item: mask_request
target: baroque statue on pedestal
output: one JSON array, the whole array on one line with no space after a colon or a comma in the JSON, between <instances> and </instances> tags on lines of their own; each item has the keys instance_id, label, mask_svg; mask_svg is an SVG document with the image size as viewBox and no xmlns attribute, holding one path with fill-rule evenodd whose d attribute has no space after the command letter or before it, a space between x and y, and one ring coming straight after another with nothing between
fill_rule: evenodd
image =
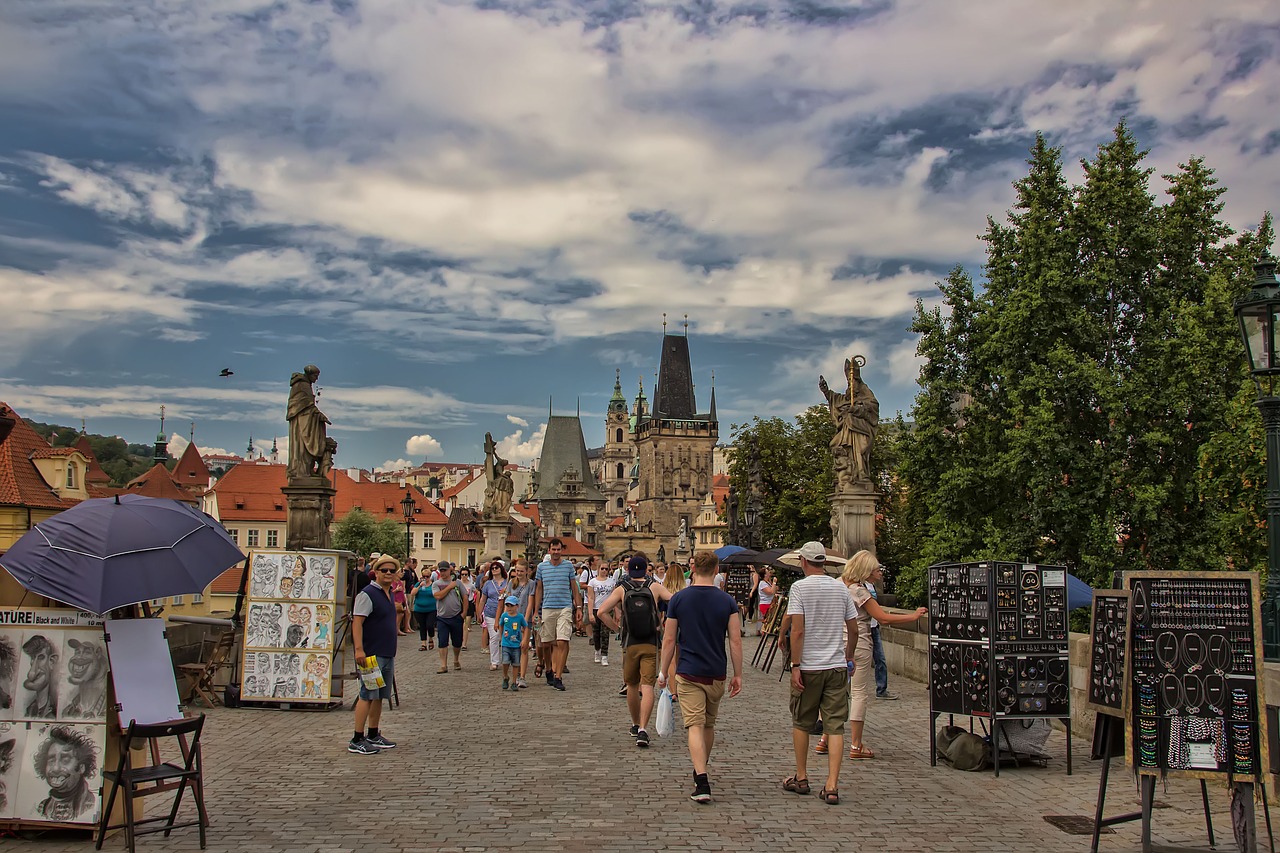
<instances>
[{"instance_id":1,"label":"baroque statue on pedestal","mask_svg":"<svg viewBox=\"0 0 1280 853\"><path fill-rule=\"evenodd\" d=\"M824 377L819 377L819 388L827 399L830 415L837 427L830 444L833 457L836 492L846 491L854 486L871 483L870 453L879 424L879 404L874 394L862 379L860 371L867 361L861 354L845 360L844 370L848 383L848 390L843 394L830 390Z\"/></svg>"},{"instance_id":2,"label":"baroque statue on pedestal","mask_svg":"<svg viewBox=\"0 0 1280 853\"><path fill-rule=\"evenodd\" d=\"M300 372L293 373L290 382L290 392L287 410L287 418L289 425L289 447L288 476L291 481L327 476L332 468L332 458L337 448L337 442L327 436L327 427L331 422L317 407L314 386L320 375L320 369L314 365L308 365Z\"/></svg>"},{"instance_id":3,"label":"baroque statue on pedestal","mask_svg":"<svg viewBox=\"0 0 1280 853\"><path fill-rule=\"evenodd\" d=\"M485 519L508 519L513 499L514 487L512 475L506 469L509 461L497 454L496 443L488 431L485 436L485 471L487 483L482 512Z\"/></svg>"}]
</instances>

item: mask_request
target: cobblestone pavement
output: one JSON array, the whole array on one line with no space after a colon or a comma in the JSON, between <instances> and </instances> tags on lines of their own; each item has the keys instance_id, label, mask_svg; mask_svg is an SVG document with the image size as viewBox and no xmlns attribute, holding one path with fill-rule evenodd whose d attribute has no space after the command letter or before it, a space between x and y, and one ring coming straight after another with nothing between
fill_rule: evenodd
<instances>
[{"instance_id":1,"label":"cobblestone pavement","mask_svg":"<svg viewBox=\"0 0 1280 853\"><path fill-rule=\"evenodd\" d=\"M460 672L436 675L437 653L417 651L417 637L403 637L396 667L402 706L383 713L383 731L400 746L376 756L351 755L345 749L352 728L350 711L316 712L217 708L210 712L205 738L207 800L212 819L209 851L476 851L520 848L531 853L612 850L779 850L1088 851L1089 837L1068 835L1044 822L1044 815L1092 815L1100 765L1087 760L1088 742L1076 738L1074 776L1065 776L1065 738L1055 731L1046 747L1055 758L1044 768L1007 769L1000 775L961 772L928 763L927 697L923 685L894 677L902 701L873 701L865 741L878 752L875 760L843 763L840 806L783 792L779 784L792 767L786 685L748 666L742 696L724 701L710 771L716 802L706 807L687 800L693 782L681 731L641 751L628 736L625 701L618 696L620 657L607 669L592 663L588 643L576 638L563 694L531 679L529 690L503 693L474 632ZM1172 779L1162 790L1153 833L1158 844L1207 849L1196 782ZM47 834L3 843L5 851L51 853L91 850L84 834ZM1113 768L1108 813L1135 809L1134 785L1122 764ZM197 850L195 829L140 839L138 851ZM1102 838L1103 852L1139 850L1138 823L1131 823ZM1220 845L1231 848L1225 789L1211 790ZM826 765L810 759L814 793L820 788ZM105 850L124 849L122 836L107 841ZM749 662L756 639L743 642Z\"/></svg>"}]
</instances>

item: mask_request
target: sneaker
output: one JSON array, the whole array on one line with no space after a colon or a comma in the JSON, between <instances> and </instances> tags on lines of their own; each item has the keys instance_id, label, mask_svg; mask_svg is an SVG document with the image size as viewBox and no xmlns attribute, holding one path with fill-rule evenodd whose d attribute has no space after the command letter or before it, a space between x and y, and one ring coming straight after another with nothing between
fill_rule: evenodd
<instances>
[{"instance_id":1,"label":"sneaker","mask_svg":"<svg viewBox=\"0 0 1280 853\"><path fill-rule=\"evenodd\" d=\"M628 695L628 686L624 683L616 695L624 697Z\"/></svg>"},{"instance_id":2,"label":"sneaker","mask_svg":"<svg viewBox=\"0 0 1280 853\"><path fill-rule=\"evenodd\" d=\"M630 737L635 738L637 737L640 730L638 725L633 725L629 729L629 733Z\"/></svg>"},{"instance_id":3,"label":"sneaker","mask_svg":"<svg viewBox=\"0 0 1280 853\"><path fill-rule=\"evenodd\" d=\"M513 692L518 691L519 687L517 682L513 681L510 685L509 689Z\"/></svg>"},{"instance_id":4,"label":"sneaker","mask_svg":"<svg viewBox=\"0 0 1280 853\"><path fill-rule=\"evenodd\" d=\"M548 686L554 686L555 681L555 677L553 672L547 671L545 676Z\"/></svg>"},{"instance_id":5,"label":"sneaker","mask_svg":"<svg viewBox=\"0 0 1280 853\"><path fill-rule=\"evenodd\" d=\"M361 738L357 739L353 738L348 745L348 752L356 754L367 755L377 754L380 750L374 746L365 738Z\"/></svg>"},{"instance_id":6,"label":"sneaker","mask_svg":"<svg viewBox=\"0 0 1280 853\"><path fill-rule=\"evenodd\" d=\"M552 685L556 689L562 691L566 691L566 687L562 679L556 678Z\"/></svg>"},{"instance_id":7,"label":"sneaker","mask_svg":"<svg viewBox=\"0 0 1280 853\"><path fill-rule=\"evenodd\" d=\"M708 779L704 778L695 778L695 791L689 796L692 801L702 804L708 804L712 801L711 790Z\"/></svg>"},{"instance_id":8,"label":"sneaker","mask_svg":"<svg viewBox=\"0 0 1280 853\"><path fill-rule=\"evenodd\" d=\"M509 690L510 682L509 678L504 678L502 684L502 690Z\"/></svg>"},{"instance_id":9,"label":"sneaker","mask_svg":"<svg viewBox=\"0 0 1280 853\"><path fill-rule=\"evenodd\" d=\"M593 662L600 663L601 659L601 654L599 651L595 651L593 655Z\"/></svg>"},{"instance_id":10,"label":"sneaker","mask_svg":"<svg viewBox=\"0 0 1280 853\"><path fill-rule=\"evenodd\" d=\"M898 700L900 695L887 690L883 693L877 692L875 695L877 699L892 700Z\"/></svg>"},{"instance_id":11,"label":"sneaker","mask_svg":"<svg viewBox=\"0 0 1280 853\"><path fill-rule=\"evenodd\" d=\"M650 744L650 739L647 731L641 729L637 732L636 739L636 745L640 748L648 748Z\"/></svg>"},{"instance_id":12,"label":"sneaker","mask_svg":"<svg viewBox=\"0 0 1280 853\"><path fill-rule=\"evenodd\" d=\"M380 734L373 737L366 737L364 741L377 749L382 750L392 749L396 747L396 743L389 740Z\"/></svg>"},{"instance_id":13,"label":"sneaker","mask_svg":"<svg viewBox=\"0 0 1280 853\"><path fill-rule=\"evenodd\" d=\"M517 678L515 684L518 689L525 689L529 686L524 678Z\"/></svg>"},{"instance_id":14,"label":"sneaker","mask_svg":"<svg viewBox=\"0 0 1280 853\"><path fill-rule=\"evenodd\" d=\"M601 655L600 661L601 665L606 667L609 666L609 661L607 655Z\"/></svg>"}]
</instances>

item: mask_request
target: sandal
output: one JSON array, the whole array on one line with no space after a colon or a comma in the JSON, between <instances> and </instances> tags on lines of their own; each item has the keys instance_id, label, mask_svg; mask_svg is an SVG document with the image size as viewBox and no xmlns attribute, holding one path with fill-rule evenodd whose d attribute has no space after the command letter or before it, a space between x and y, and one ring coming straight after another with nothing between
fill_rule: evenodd
<instances>
[{"instance_id":1,"label":"sandal","mask_svg":"<svg viewBox=\"0 0 1280 853\"><path fill-rule=\"evenodd\" d=\"M788 778L783 782L782 786L784 790L802 795L809 795L811 792L810 784L808 779L797 779L793 776Z\"/></svg>"},{"instance_id":2,"label":"sandal","mask_svg":"<svg viewBox=\"0 0 1280 853\"><path fill-rule=\"evenodd\" d=\"M838 789L828 789L824 787L819 793L819 798L828 805L835 805L839 803L839 796Z\"/></svg>"},{"instance_id":3,"label":"sandal","mask_svg":"<svg viewBox=\"0 0 1280 853\"><path fill-rule=\"evenodd\" d=\"M460 671L462 668L460 664L461 663L455 663L453 667L454 671Z\"/></svg>"},{"instance_id":4,"label":"sandal","mask_svg":"<svg viewBox=\"0 0 1280 853\"><path fill-rule=\"evenodd\" d=\"M853 760L868 759L872 759L876 756L873 751L863 745L858 747L851 747L849 754L849 758Z\"/></svg>"},{"instance_id":5,"label":"sandal","mask_svg":"<svg viewBox=\"0 0 1280 853\"><path fill-rule=\"evenodd\" d=\"M544 672L543 666L540 662L535 668L534 678L539 678L543 676Z\"/></svg>"},{"instance_id":6,"label":"sandal","mask_svg":"<svg viewBox=\"0 0 1280 853\"><path fill-rule=\"evenodd\" d=\"M449 669L448 671L447 665L446 667L438 670L436 674L444 674L448 673Z\"/></svg>"},{"instance_id":7,"label":"sandal","mask_svg":"<svg viewBox=\"0 0 1280 853\"><path fill-rule=\"evenodd\" d=\"M829 752L827 739L824 735L815 746L814 751L818 754L826 754Z\"/></svg>"},{"instance_id":8,"label":"sandal","mask_svg":"<svg viewBox=\"0 0 1280 853\"><path fill-rule=\"evenodd\" d=\"M420 651L424 651L428 650L428 648L427 644L423 643L421 643L419 649Z\"/></svg>"},{"instance_id":9,"label":"sandal","mask_svg":"<svg viewBox=\"0 0 1280 853\"><path fill-rule=\"evenodd\" d=\"M428 642L428 649L430 650L434 650L435 646L435 644L433 640Z\"/></svg>"}]
</instances>

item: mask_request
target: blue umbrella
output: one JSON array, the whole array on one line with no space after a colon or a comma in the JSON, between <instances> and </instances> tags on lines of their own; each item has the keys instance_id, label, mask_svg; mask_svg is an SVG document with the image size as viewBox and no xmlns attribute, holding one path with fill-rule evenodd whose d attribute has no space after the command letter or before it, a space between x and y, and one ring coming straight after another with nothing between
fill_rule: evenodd
<instances>
[{"instance_id":1,"label":"blue umbrella","mask_svg":"<svg viewBox=\"0 0 1280 853\"><path fill-rule=\"evenodd\" d=\"M1091 606L1094 590L1089 584L1069 573L1067 573L1067 589L1068 609L1072 610L1082 607Z\"/></svg>"},{"instance_id":2,"label":"blue umbrella","mask_svg":"<svg viewBox=\"0 0 1280 853\"><path fill-rule=\"evenodd\" d=\"M713 552L719 560L723 560L731 555L749 550L741 546L733 545L724 545L717 549Z\"/></svg>"},{"instance_id":3,"label":"blue umbrella","mask_svg":"<svg viewBox=\"0 0 1280 853\"><path fill-rule=\"evenodd\" d=\"M173 500L126 495L85 501L32 528L0 558L0 564L27 590L96 614L156 598L201 592L222 572L246 558L217 521L192 506Z\"/></svg>"}]
</instances>

